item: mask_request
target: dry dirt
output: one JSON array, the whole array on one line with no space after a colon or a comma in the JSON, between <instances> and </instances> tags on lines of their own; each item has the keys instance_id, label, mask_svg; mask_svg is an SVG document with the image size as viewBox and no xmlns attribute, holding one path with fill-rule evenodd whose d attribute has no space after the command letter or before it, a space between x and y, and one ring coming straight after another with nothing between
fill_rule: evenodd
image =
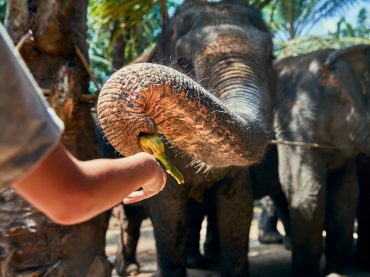
<instances>
[{"instance_id":1,"label":"dry dirt","mask_svg":"<svg viewBox=\"0 0 370 277\"><path fill-rule=\"evenodd\" d=\"M250 267L251 277L281 277L290 276L290 251L287 250L281 245L276 244L272 245L264 245L259 243L257 239L257 221L253 219L250 234L250 249L248 254L250 263ZM156 252L152 226L149 220L145 220L141 228L141 235L138 247L138 260L141 266L141 273L137 277L147 277L152 276L156 269ZM117 219L112 216L109 230L107 234L107 241L106 252L111 262L113 262L116 252L119 233L119 224ZM188 277L213 277L220 276L218 273L209 271L188 269ZM356 270L349 270L345 276L358 277L370 277L370 273L361 272ZM205 222L203 222L203 226L201 234L201 246L205 236ZM278 226L279 231L283 232L282 225ZM113 271L112 277L118 277L115 271ZM330 277L337 276L339 275L330 275Z\"/></svg>"}]
</instances>

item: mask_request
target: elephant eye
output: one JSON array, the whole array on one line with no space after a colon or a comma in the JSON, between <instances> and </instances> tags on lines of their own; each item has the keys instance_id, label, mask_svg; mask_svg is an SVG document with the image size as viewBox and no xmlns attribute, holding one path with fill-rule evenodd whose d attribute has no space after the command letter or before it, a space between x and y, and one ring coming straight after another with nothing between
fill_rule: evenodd
<instances>
[{"instance_id":1,"label":"elephant eye","mask_svg":"<svg viewBox=\"0 0 370 277\"><path fill-rule=\"evenodd\" d=\"M193 69L193 64L191 60L183 57L179 57L181 58L177 59L176 64L177 70L178 70L188 75L192 73Z\"/></svg>"}]
</instances>

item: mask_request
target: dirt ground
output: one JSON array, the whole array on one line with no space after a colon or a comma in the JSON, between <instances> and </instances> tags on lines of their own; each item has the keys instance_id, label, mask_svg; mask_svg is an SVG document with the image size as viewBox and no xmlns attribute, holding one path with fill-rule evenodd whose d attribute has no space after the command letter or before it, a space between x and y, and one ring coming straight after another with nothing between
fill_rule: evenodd
<instances>
[{"instance_id":1,"label":"dirt ground","mask_svg":"<svg viewBox=\"0 0 370 277\"><path fill-rule=\"evenodd\" d=\"M257 221L253 219L250 234L250 249L248 254L250 263L250 272L251 277L281 277L290 276L290 251L286 250L282 245L263 245L258 242L257 237ZM137 277L147 277L152 276L156 269L156 252L152 226L149 220L144 220L141 230L141 235L138 247L138 259L141 266L141 273ZM117 218L111 217L110 226L107 236L107 241L106 252L111 262L113 262L116 252L119 233L119 224ZM220 276L218 273L209 271L188 269L188 277L213 277ZM358 277L370 277L370 273L362 272L352 269L343 276ZM206 222L203 222L203 226L201 234L201 245L205 238L205 230ZM279 231L283 232L282 225L278 226ZM118 277L115 271L113 271L112 277Z\"/></svg>"}]
</instances>

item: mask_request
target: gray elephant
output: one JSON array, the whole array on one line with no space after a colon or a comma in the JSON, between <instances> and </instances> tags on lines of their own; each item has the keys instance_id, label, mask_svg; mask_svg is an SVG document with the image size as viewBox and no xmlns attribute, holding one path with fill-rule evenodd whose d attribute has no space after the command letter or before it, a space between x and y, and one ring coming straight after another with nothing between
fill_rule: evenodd
<instances>
[{"instance_id":1,"label":"gray elephant","mask_svg":"<svg viewBox=\"0 0 370 277\"><path fill-rule=\"evenodd\" d=\"M278 144L279 166L279 175L282 186L289 203L290 220L292 244L292 268L293 276L319 276L319 262L323 249L322 231L326 229L325 247L326 263L325 272L342 272L351 260L354 219L356 214L357 194L357 179L355 161L355 156L361 152L370 154L370 45L359 45L350 48L339 50L328 49L282 60L276 64L279 80L278 90L274 107L274 126L276 138L283 141L300 142L307 143L303 146ZM319 147L313 147L312 143L320 144Z\"/></svg>"},{"instance_id":2,"label":"gray elephant","mask_svg":"<svg viewBox=\"0 0 370 277\"><path fill-rule=\"evenodd\" d=\"M252 215L253 202L251 193L248 166L257 162L263 157L270 135L272 117L270 96L274 78L272 63L272 44L271 37L259 12L240 1L220 2L190 1L180 7L170 21L161 39L153 61L168 65L189 75L184 75L169 67L146 63L128 66L113 74L102 89L98 103L98 117L108 140L123 156L142 151L137 138L142 134L161 134L167 143L166 154L185 176L186 185L179 185L170 177L167 186L159 195L146 201L154 228L158 261L158 276L186 276L185 239L187 220L185 215L188 197L201 198L204 191L212 186L215 191L214 209L217 215L219 240L221 252L221 270L223 276L248 276L248 236Z\"/></svg>"}]
</instances>

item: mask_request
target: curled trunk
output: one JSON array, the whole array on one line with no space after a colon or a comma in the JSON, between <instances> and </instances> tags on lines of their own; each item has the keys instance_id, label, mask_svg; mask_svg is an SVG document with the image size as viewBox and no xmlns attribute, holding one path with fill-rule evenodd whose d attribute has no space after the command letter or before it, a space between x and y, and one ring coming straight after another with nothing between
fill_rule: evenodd
<instances>
[{"instance_id":1,"label":"curled trunk","mask_svg":"<svg viewBox=\"0 0 370 277\"><path fill-rule=\"evenodd\" d=\"M130 155L136 152L142 151L138 142L138 137L141 133L156 134L161 134L174 145L196 159L214 167L239 166L245 166L259 160L263 154L267 141L268 135L266 124L261 124L259 107L262 100L258 90L249 86L231 83L224 95L220 95L225 104L194 81L186 76L168 67L152 64L136 64L123 68L112 75L101 91L98 103L98 118L108 139L115 148L124 155ZM240 100L233 99L234 95L241 95ZM231 108L236 111L231 113ZM222 88L218 91L222 93Z\"/></svg>"}]
</instances>

